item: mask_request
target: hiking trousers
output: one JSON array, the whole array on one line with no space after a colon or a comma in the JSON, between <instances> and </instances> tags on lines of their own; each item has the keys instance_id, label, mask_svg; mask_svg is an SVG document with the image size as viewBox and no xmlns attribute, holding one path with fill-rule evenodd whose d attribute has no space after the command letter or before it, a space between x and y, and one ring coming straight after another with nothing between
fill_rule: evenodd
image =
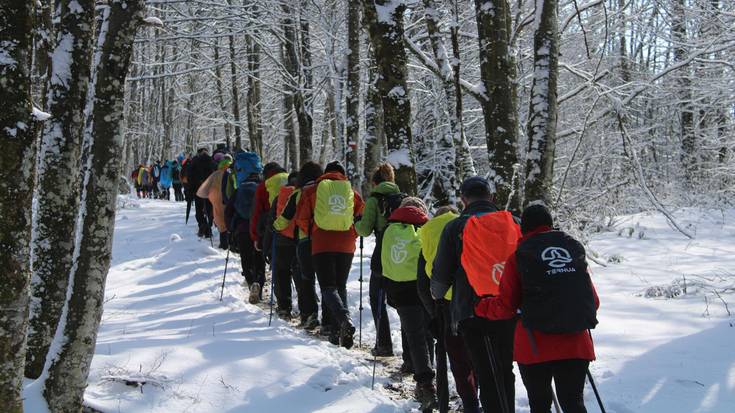
<instances>
[{"instance_id":1,"label":"hiking trousers","mask_svg":"<svg viewBox=\"0 0 735 413\"><path fill-rule=\"evenodd\" d=\"M298 278L294 270L296 266L296 245L280 245L276 240L274 267L275 286L274 293L276 300L278 310L286 310L290 312L292 309L292 279ZM275 236L283 238L280 234Z\"/></svg>"},{"instance_id":2,"label":"hiking trousers","mask_svg":"<svg viewBox=\"0 0 735 413\"><path fill-rule=\"evenodd\" d=\"M196 218L198 225L200 234L204 235L211 238L212 232L211 226L213 222L213 209L211 204L209 200L194 196L195 204L195 208Z\"/></svg>"},{"instance_id":3,"label":"hiking trousers","mask_svg":"<svg viewBox=\"0 0 735 413\"><path fill-rule=\"evenodd\" d=\"M422 305L408 305L396 307L400 320L403 338L407 343L414 374L414 380L418 383L431 383L434 376L434 372L431 365L431 359L430 354L433 349L428 344L431 339L427 315Z\"/></svg>"},{"instance_id":4,"label":"hiking trousers","mask_svg":"<svg viewBox=\"0 0 735 413\"><path fill-rule=\"evenodd\" d=\"M567 359L527 365L519 364L519 368L522 380L527 391L531 413L547 413L551 411L552 399L552 377L554 382L559 403L564 413L586 413L583 396L586 374L590 361L578 359Z\"/></svg>"},{"instance_id":5,"label":"hiking trousers","mask_svg":"<svg viewBox=\"0 0 735 413\"><path fill-rule=\"evenodd\" d=\"M179 182L179 184L174 183L173 186L175 201L179 202L184 200L184 196L182 190L182 186Z\"/></svg>"},{"instance_id":6,"label":"hiking trousers","mask_svg":"<svg viewBox=\"0 0 735 413\"><path fill-rule=\"evenodd\" d=\"M376 347L381 349L388 348L392 350L393 346L390 329L390 322L386 307L386 295L384 290L381 295L382 278L382 274L375 271L371 271L369 282L369 298L371 311L377 334L377 338Z\"/></svg>"},{"instance_id":7,"label":"hiking trousers","mask_svg":"<svg viewBox=\"0 0 735 413\"><path fill-rule=\"evenodd\" d=\"M449 367L455 382L456 390L462 401L464 411L468 413L480 413L477 386L477 381L467 349L464 340L461 335L454 335L448 325L440 326L443 333L441 338L444 342L444 346L449 362ZM449 305L442 305L435 310L443 313L442 318L445 322L450 319Z\"/></svg>"},{"instance_id":8,"label":"hiking trousers","mask_svg":"<svg viewBox=\"0 0 735 413\"><path fill-rule=\"evenodd\" d=\"M459 331L464 341L472 366L477 378L480 391L480 399L484 412L504 412L499 394L503 392L510 412L515 412L515 377L513 373L513 345L516 320L490 320L479 318L469 318L459 323Z\"/></svg>"},{"instance_id":9,"label":"hiking trousers","mask_svg":"<svg viewBox=\"0 0 735 413\"><path fill-rule=\"evenodd\" d=\"M299 240L296 249L299 269L298 273L298 277L293 277L297 285L297 291L299 302L299 308L302 320L305 320L309 315L318 313L318 297L316 291L316 277L312 263L311 246L311 242L309 238ZM322 325L329 321L326 308L322 302Z\"/></svg>"},{"instance_id":10,"label":"hiking trousers","mask_svg":"<svg viewBox=\"0 0 735 413\"><path fill-rule=\"evenodd\" d=\"M346 284L353 259L353 254L348 253L326 252L313 255L312 260L315 271L319 282L323 300L332 318L331 322L333 327L339 329L344 322L351 322L347 302Z\"/></svg>"},{"instance_id":11,"label":"hiking trousers","mask_svg":"<svg viewBox=\"0 0 735 413\"><path fill-rule=\"evenodd\" d=\"M251 285L256 282L260 284L261 288L261 297L262 295L262 288L265 282L265 264L262 253L256 250L252 241L247 231L243 231L236 234L241 258L242 272L249 287Z\"/></svg>"}]
</instances>

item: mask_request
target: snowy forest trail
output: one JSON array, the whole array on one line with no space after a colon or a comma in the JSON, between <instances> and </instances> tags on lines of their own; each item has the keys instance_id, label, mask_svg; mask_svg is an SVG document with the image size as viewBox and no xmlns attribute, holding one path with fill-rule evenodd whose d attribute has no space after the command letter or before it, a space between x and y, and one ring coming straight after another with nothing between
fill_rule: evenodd
<instances>
[{"instance_id":1,"label":"snowy forest trail","mask_svg":"<svg viewBox=\"0 0 735 413\"><path fill-rule=\"evenodd\" d=\"M87 404L104 412L226 412L263 411L396 412L415 411L417 403L399 399L383 388L389 381L383 368L374 391L369 390L372 366L362 351L348 351L328 344L274 317L273 326L268 328L268 315L260 307L246 304L238 255L230 256L224 300L218 301L226 253L212 248L207 240L197 240L193 217L185 227L182 203L122 198L129 205L119 208L113 248L113 263L108 279L105 308L86 396ZM594 279L601 299L600 324L594 331L598 360L590 366L609 413L730 412L735 404L735 330L722 302L712 292L732 287L735 264L735 212L680 210L676 216L698 234L694 241L686 240L669 228L661 216L650 214L627 216L618 226L624 233L604 232L592 238L591 247L609 266L593 265ZM372 240L366 240L364 275L363 347L368 347L375 340L367 293ZM359 260L356 254L348 285L350 311L356 324L359 316ZM675 292L683 275L688 281L686 293L671 299L645 297L647 291ZM516 369L517 412L529 411L526 394ZM390 311L395 350L400 353L400 335L395 311ZM590 386L584 395L590 412L598 411ZM126 386L123 381L146 382L142 387ZM732 301L732 295L722 294L725 303Z\"/></svg>"}]
</instances>

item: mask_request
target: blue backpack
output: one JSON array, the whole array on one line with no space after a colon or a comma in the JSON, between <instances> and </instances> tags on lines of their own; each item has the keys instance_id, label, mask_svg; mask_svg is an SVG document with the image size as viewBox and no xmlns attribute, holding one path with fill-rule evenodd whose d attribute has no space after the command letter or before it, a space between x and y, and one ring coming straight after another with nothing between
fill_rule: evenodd
<instances>
[{"instance_id":1,"label":"blue backpack","mask_svg":"<svg viewBox=\"0 0 735 413\"><path fill-rule=\"evenodd\" d=\"M172 161L167 161L160 171L160 183L161 187L166 188L170 188L172 184L173 176L173 169L174 167Z\"/></svg>"},{"instance_id":2,"label":"blue backpack","mask_svg":"<svg viewBox=\"0 0 735 413\"><path fill-rule=\"evenodd\" d=\"M238 184L243 183L251 174L260 174L262 171L262 166L261 161L257 154L253 152L246 152L245 151L236 153L235 158L234 165L237 177Z\"/></svg>"},{"instance_id":3,"label":"blue backpack","mask_svg":"<svg viewBox=\"0 0 735 413\"><path fill-rule=\"evenodd\" d=\"M251 216L252 211L255 200L255 195L258 184L258 182L254 180L246 180L248 181L241 182L236 191L234 198L234 207L238 217L244 220L249 220Z\"/></svg>"}]
</instances>

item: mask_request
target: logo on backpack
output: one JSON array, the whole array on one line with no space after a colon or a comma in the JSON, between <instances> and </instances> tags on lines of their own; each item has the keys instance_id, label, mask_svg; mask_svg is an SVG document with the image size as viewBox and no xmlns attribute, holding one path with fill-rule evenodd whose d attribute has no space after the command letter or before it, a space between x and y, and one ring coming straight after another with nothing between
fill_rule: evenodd
<instances>
[{"instance_id":1,"label":"logo on backpack","mask_svg":"<svg viewBox=\"0 0 735 413\"><path fill-rule=\"evenodd\" d=\"M391 259L394 263L399 264L403 263L408 257L408 252L406 248L410 240L402 239L396 239L394 244L391 247Z\"/></svg>"},{"instance_id":2,"label":"logo on backpack","mask_svg":"<svg viewBox=\"0 0 735 413\"><path fill-rule=\"evenodd\" d=\"M575 270L567 271L563 268L573 261L571 255L568 250L560 247L549 247L544 249L541 255L541 260L553 269L547 271L547 274L552 275L561 272L572 272Z\"/></svg>"},{"instance_id":3,"label":"logo on backpack","mask_svg":"<svg viewBox=\"0 0 735 413\"><path fill-rule=\"evenodd\" d=\"M504 269L506 262L504 261L505 262L496 263L492 268L491 276L494 283L499 285L501 279L504 271Z\"/></svg>"},{"instance_id":4,"label":"logo on backpack","mask_svg":"<svg viewBox=\"0 0 735 413\"><path fill-rule=\"evenodd\" d=\"M345 214L347 207L347 203L345 197L338 194L334 194L329 197L328 202L331 212L337 214Z\"/></svg>"}]
</instances>

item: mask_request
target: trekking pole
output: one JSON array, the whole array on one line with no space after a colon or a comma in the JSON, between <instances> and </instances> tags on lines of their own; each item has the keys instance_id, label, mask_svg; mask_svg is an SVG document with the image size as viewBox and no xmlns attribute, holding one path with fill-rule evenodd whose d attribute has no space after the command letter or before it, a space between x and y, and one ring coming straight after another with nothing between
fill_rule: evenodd
<instances>
[{"instance_id":1,"label":"trekking pole","mask_svg":"<svg viewBox=\"0 0 735 413\"><path fill-rule=\"evenodd\" d=\"M378 340L381 322L382 309L381 307L383 304L383 291L381 287L378 292L378 313L376 325L376 351L374 354L373 366L372 377L371 390L374 390L375 378L376 373Z\"/></svg>"},{"instance_id":2,"label":"trekking pole","mask_svg":"<svg viewBox=\"0 0 735 413\"><path fill-rule=\"evenodd\" d=\"M488 336L484 336L485 345L489 356L490 364L496 387L500 401L501 409L503 413L512 413L509 408L505 391L504 378L499 370L499 366L494 352L490 338Z\"/></svg>"},{"instance_id":3,"label":"trekking pole","mask_svg":"<svg viewBox=\"0 0 735 413\"><path fill-rule=\"evenodd\" d=\"M223 295L225 284L226 276L228 265L230 253L230 249L228 248L226 256L225 268L224 269L223 278L221 288L221 292L220 299L218 300L222 301L223 299Z\"/></svg>"},{"instance_id":4,"label":"trekking pole","mask_svg":"<svg viewBox=\"0 0 735 413\"><path fill-rule=\"evenodd\" d=\"M358 347L361 347L362 327L363 300L363 256L364 240L361 236L359 245L360 249L360 261L359 284L360 287L359 292L359 332Z\"/></svg>"},{"instance_id":5,"label":"trekking pole","mask_svg":"<svg viewBox=\"0 0 735 413\"><path fill-rule=\"evenodd\" d=\"M437 372L437 380L436 378L439 410L441 413L445 413L449 411L449 399L448 376L448 369L446 348L446 344L444 338L445 326L443 314L443 308L436 306L437 322L439 331L435 348Z\"/></svg>"},{"instance_id":6,"label":"trekking pole","mask_svg":"<svg viewBox=\"0 0 735 413\"><path fill-rule=\"evenodd\" d=\"M552 399L555 410L556 413L562 413L557 396L555 392L553 386L551 389L552 395Z\"/></svg>"},{"instance_id":7,"label":"trekking pole","mask_svg":"<svg viewBox=\"0 0 735 413\"><path fill-rule=\"evenodd\" d=\"M587 372L587 376L592 387L597 401L600 408L601 413L606 413L606 411L604 407L599 393L597 388L590 371L588 367Z\"/></svg>"},{"instance_id":8,"label":"trekking pole","mask_svg":"<svg viewBox=\"0 0 735 413\"><path fill-rule=\"evenodd\" d=\"M597 388L590 371L588 366L586 373L592 388L601 411L601 413L606 413L605 409L602 402L600 395ZM594 343L594 340L591 333L591 330L587 329L591 341Z\"/></svg>"},{"instance_id":9,"label":"trekking pole","mask_svg":"<svg viewBox=\"0 0 735 413\"><path fill-rule=\"evenodd\" d=\"M271 273L270 299L270 309L268 325L270 327L272 322L274 299L274 293L276 281L275 274L275 235L273 238L271 249L271 261L270 265Z\"/></svg>"}]
</instances>

